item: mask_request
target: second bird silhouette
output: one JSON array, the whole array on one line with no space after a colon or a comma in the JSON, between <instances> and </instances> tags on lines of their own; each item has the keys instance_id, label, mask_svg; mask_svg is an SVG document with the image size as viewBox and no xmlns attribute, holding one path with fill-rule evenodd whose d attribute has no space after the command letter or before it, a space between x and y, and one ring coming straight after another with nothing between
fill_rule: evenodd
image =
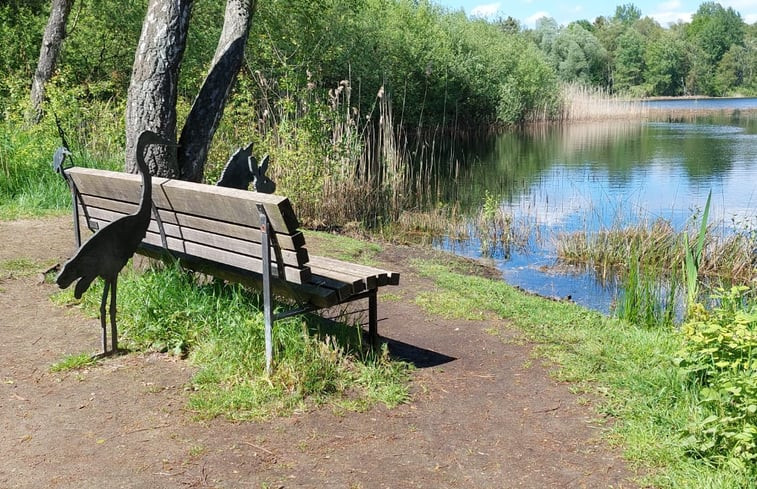
<instances>
[{"instance_id":1,"label":"second bird silhouette","mask_svg":"<svg viewBox=\"0 0 757 489\"><path fill-rule=\"evenodd\" d=\"M158 134L151 131L145 131L139 136L136 148L136 156L137 166L142 177L142 185L141 196L137 212L117 219L102 228L80 247L74 256L65 263L61 272L56 278L56 282L60 288L66 288L78 279L74 293L78 300L98 276L104 280L104 286L100 309L103 355L108 354L106 324L106 303L110 292L111 353L118 351L118 341L116 320L117 284L118 274L132 256L145 236L151 219L152 199L152 191L151 178L148 167L144 160L146 147L153 144L176 146Z\"/></svg>"}]
</instances>

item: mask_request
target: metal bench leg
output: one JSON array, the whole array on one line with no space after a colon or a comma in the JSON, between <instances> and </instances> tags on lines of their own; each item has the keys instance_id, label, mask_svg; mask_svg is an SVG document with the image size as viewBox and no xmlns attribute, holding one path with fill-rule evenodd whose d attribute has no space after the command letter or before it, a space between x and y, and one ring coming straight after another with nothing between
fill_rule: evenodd
<instances>
[{"instance_id":1,"label":"metal bench leg","mask_svg":"<svg viewBox=\"0 0 757 489\"><path fill-rule=\"evenodd\" d=\"M268 219L262 204L257 205L259 213L261 236L263 271L264 320L265 330L265 355L266 365L265 370L267 375L271 375L272 353L272 329L274 321L272 307L271 273L270 252L270 245L268 233Z\"/></svg>"},{"instance_id":2,"label":"metal bench leg","mask_svg":"<svg viewBox=\"0 0 757 489\"><path fill-rule=\"evenodd\" d=\"M369 339L371 346L375 349L379 349L379 340L377 322L377 290L373 289L368 295L369 315L368 321L369 331Z\"/></svg>"}]
</instances>

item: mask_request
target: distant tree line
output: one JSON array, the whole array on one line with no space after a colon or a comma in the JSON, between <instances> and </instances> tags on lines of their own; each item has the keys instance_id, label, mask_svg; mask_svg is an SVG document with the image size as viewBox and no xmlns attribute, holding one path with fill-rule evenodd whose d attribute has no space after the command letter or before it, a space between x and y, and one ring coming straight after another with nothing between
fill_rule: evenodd
<instances>
[{"instance_id":1,"label":"distant tree line","mask_svg":"<svg viewBox=\"0 0 757 489\"><path fill-rule=\"evenodd\" d=\"M757 24L747 25L738 12L714 2L706 2L701 4L689 23L678 22L665 29L650 17L642 17L642 13L634 4L625 4L617 7L613 17L600 16L592 22L584 20L573 22L566 26L558 26L553 19L545 18L538 21L535 29L522 31L533 40L547 57L561 81L576 81L635 96L726 95L757 95ZM501 22L504 28L511 29L509 22Z\"/></svg>"},{"instance_id":2,"label":"distant tree line","mask_svg":"<svg viewBox=\"0 0 757 489\"><path fill-rule=\"evenodd\" d=\"M551 18L540 19L534 29L526 29L511 17L494 21L467 18L463 13L446 10L427 0L261 0L251 24L244 62L230 101L233 110L249 110L261 121L273 113L302 113L314 93L327 102L340 86L349 88L349 107L363 119L376 117L377 94L391 97L395 122L410 126L472 126L499 123L516 123L550 116L559 106L560 82L576 82L634 96L757 94L757 24L747 25L736 11L713 2L702 3L690 22L663 27L632 4L618 6L613 15L559 25ZM69 0L66 36L46 96L52 106L73 100L78 104L107 101L118 110L124 108L137 46L149 0ZM0 4L0 119L28 103L43 35L51 10L51 0L10 0ZM178 87L178 110L186 110L202 86L223 28L224 2L194 1Z\"/></svg>"}]
</instances>

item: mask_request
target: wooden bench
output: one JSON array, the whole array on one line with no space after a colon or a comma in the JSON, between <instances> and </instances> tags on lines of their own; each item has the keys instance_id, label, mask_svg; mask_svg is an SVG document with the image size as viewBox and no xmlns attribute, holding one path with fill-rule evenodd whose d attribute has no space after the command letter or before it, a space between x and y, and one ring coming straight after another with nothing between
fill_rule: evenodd
<instances>
[{"instance_id":1,"label":"wooden bench","mask_svg":"<svg viewBox=\"0 0 757 489\"><path fill-rule=\"evenodd\" d=\"M263 290L266 331L266 357L268 370L271 362L271 328L275 320L364 298L368 300L368 331L372 345L378 345L377 316L377 291L380 286L399 284L398 273L324 257L310 256L291 202L286 197L162 178L152 177L153 215L147 234L137 252L153 258L174 257L185 267L226 280L237 282ZM135 212L139 201L141 180L139 175L75 167L64 171L74 198L74 227L77 247L81 245L80 225L95 231L123 215ZM271 300L272 293L293 300L299 305L295 309L274 315Z\"/></svg>"}]
</instances>

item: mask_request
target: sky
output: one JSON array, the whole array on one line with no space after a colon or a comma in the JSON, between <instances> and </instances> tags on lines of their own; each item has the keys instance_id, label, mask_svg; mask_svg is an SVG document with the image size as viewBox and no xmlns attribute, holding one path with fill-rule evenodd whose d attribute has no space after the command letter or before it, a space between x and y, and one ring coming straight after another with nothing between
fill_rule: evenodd
<instances>
[{"instance_id":1,"label":"sky","mask_svg":"<svg viewBox=\"0 0 757 489\"><path fill-rule=\"evenodd\" d=\"M692 15L705 0L616 0L616 2L580 0L569 2L562 0L431 0L436 3L455 11L462 9L470 16L492 18L512 16L520 21L524 27L533 28L536 20L542 17L553 17L560 25L565 25L573 21L583 19L592 21L599 16L613 16L617 5L632 3L640 9L643 16L650 16L664 27L678 21L690 22ZM757 22L757 0L718 0L723 7L731 7L741 14L743 20L750 24Z\"/></svg>"}]
</instances>

